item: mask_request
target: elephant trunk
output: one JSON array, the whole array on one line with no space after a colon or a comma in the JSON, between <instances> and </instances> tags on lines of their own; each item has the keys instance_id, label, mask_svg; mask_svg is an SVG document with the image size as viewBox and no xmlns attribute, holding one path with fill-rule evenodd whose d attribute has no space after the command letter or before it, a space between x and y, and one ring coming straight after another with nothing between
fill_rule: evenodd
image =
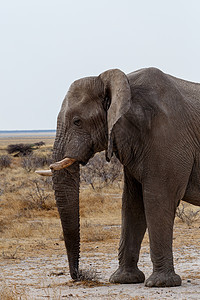
<instances>
[{"instance_id":1,"label":"elephant trunk","mask_svg":"<svg viewBox=\"0 0 200 300\"><path fill-rule=\"evenodd\" d=\"M53 168L53 186L55 193L55 197L60 217L63 230L64 239L67 252L70 274L73 280L79 280L79 265L80 243L80 231L79 208L79 194L80 172L79 163L74 161L73 160L73 164L65 169ZM57 134L57 138L54 144L54 159L57 161L63 157L61 152L63 152L60 146L62 143ZM59 140L59 146L57 141Z\"/></svg>"},{"instance_id":2,"label":"elephant trunk","mask_svg":"<svg viewBox=\"0 0 200 300\"><path fill-rule=\"evenodd\" d=\"M78 163L75 163L70 171L66 170L57 171L53 173L53 184L55 192L55 196L58 209L62 225L65 244L67 251L70 272L72 279L79 280L79 265L80 243L80 232L79 209L79 167Z\"/></svg>"}]
</instances>

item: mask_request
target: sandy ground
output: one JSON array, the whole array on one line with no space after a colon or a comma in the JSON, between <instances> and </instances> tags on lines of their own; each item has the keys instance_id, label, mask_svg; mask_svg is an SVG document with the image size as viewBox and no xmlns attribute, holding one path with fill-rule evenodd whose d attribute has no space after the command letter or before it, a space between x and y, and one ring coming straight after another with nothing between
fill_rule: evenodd
<instances>
[{"instance_id":1,"label":"sandy ground","mask_svg":"<svg viewBox=\"0 0 200 300\"><path fill-rule=\"evenodd\" d=\"M114 272L118 265L117 256L117 248L118 240L108 242L99 242L85 243L81 253L80 268L88 270L95 270L99 278L98 282L84 282L74 283L69 276L66 256L63 241L58 240L50 241L53 243L51 252L40 251L37 253L33 251L34 256L18 259L6 259L5 255L0 261L1 271L0 284L11 290L15 289L15 294L19 294L19 299L153 299L200 299L200 249L199 240L195 240L195 232L199 229L199 225L192 228L183 228L178 225L176 229L174 241L175 245L174 254L174 258L176 271L182 278L183 282L181 287L169 288L146 288L144 284L116 285L109 283L109 276ZM142 247L139 266L141 270L145 273L146 278L151 274L152 266L149 254L149 247L147 243ZM186 239L180 245L180 239Z\"/></svg>"}]
</instances>

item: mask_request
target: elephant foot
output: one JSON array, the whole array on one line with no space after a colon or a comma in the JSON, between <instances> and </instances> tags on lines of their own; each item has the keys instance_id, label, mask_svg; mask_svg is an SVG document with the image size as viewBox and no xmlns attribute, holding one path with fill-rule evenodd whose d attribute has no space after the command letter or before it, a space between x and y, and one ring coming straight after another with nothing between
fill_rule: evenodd
<instances>
[{"instance_id":1,"label":"elephant foot","mask_svg":"<svg viewBox=\"0 0 200 300\"><path fill-rule=\"evenodd\" d=\"M176 272L164 273L155 272L146 280L145 285L145 286L150 287L171 287L180 286L181 284L181 280L180 276L175 273Z\"/></svg>"},{"instance_id":2,"label":"elephant foot","mask_svg":"<svg viewBox=\"0 0 200 300\"><path fill-rule=\"evenodd\" d=\"M119 267L111 276L109 280L112 283L131 284L129 283L143 283L145 279L145 277L144 273L137 268L132 269L122 268Z\"/></svg>"}]
</instances>

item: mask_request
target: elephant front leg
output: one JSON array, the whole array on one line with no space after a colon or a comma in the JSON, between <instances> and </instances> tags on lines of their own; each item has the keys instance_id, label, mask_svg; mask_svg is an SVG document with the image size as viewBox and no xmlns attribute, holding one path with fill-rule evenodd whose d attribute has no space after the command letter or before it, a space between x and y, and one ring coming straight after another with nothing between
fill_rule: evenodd
<instances>
[{"instance_id":1,"label":"elephant front leg","mask_svg":"<svg viewBox=\"0 0 200 300\"><path fill-rule=\"evenodd\" d=\"M145 278L143 272L139 270L137 266L141 244L146 230L146 222L143 203L142 194L142 190L141 186L135 179L131 177L125 167L124 169L124 188L122 200L122 229L118 256L119 260L119 268L111 275L110 280L111 283L139 283L144 282Z\"/></svg>"},{"instance_id":2,"label":"elephant front leg","mask_svg":"<svg viewBox=\"0 0 200 300\"><path fill-rule=\"evenodd\" d=\"M176 208L176 201L170 201L174 198L170 194L165 192L162 193L160 188L155 191L159 191L159 195L154 195L150 192L144 192L144 197L145 211L150 242L150 248L151 258L153 265L153 272L151 276L146 280L145 285L149 287L164 287L177 286L181 285L181 280L180 276L176 274L174 270L173 259L172 247L173 233L173 227Z\"/></svg>"}]
</instances>

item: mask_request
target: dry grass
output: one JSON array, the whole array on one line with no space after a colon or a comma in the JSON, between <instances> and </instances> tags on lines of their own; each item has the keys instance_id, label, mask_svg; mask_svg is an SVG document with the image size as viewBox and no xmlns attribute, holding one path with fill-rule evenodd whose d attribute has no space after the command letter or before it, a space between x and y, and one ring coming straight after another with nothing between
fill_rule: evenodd
<instances>
[{"instance_id":1,"label":"dry grass","mask_svg":"<svg viewBox=\"0 0 200 300\"><path fill-rule=\"evenodd\" d=\"M27 171L27 169L22 167L22 162L23 158L16 158L12 157L12 163L10 168L4 168L0 174L0 206L1 210L0 223L0 233L3 235L15 238L24 238L34 236L37 229L28 221L39 218L49 218L58 216L51 183L48 179L38 177L34 172L34 168ZM84 228L84 238L85 240L86 230L90 230L93 223L97 221L100 224L118 224L120 220L120 209L121 203L119 196L121 192L118 185L114 186L114 184L111 186L106 188L106 193L102 186L99 190L97 185L95 192L90 185L85 185L81 188L80 199L80 209L81 221L88 220L86 221L90 226ZM31 139L33 138L26 136L28 137L17 139L0 139L0 153L1 156L9 143L15 143L36 142L41 141L41 137ZM51 153L52 145L48 144L35 151L35 155L41 156L50 155ZM93 227L94 236L98 235L99 229ZM99 232L99 237L95 238L101 240L103 239ZM110 211L112 211L112 217L107 215L110 215ZM115 194L114 196L110 196L110 194Z\"/></svg>"},{"instance_id":2,"label":"dry grass","mask_svg":"<svg viewBox=\"0 0 200 300\"><path fill-rule=\"evenodd\" d=\"M0 204L1 210L0 223L1 227L0 232L4 231L6 228L10 231L13 227L17 228L19 225L28 219L36 217L37 215L36 211L43 210L52 210L56 209L55 204L53 193L50 184L46 183L45 179L36 179L35 173L29 174L27 179L27 173L22 168L18 167L17 169L14 168L9 170L5 169L1 172L0 176L1 182L1 200ZM43 213L45 217L45 212L43 212Z\"/></svg>"},{"instance_id":3,"label":"dry grass","mask_svg":"<svg viewBox=\"0 0 200 300\"><path fill-rule=\"evenodd\" d=\"M55 238L62 235L52 188L50 179L37 177L33 170L28 171L21 166L21 158L12 158L12 164L10 168L4 168L0 174L0 207L1 211L0 220L0 233L2 238L17 239L26 239L42 236L49 236L49 234ZM87 242L97 242L118 239L120 234L119 224L121 223L121 192L122 183L117 180L108 186L106 182L94 187L90 184L85 183L81 186L80 195L81 236L82 241ZM40 148L36 151L38 156L46 155L51 153L52 144ZM5 141L0 140L0 147L6 147ZM50 230L50 223L56 223ZM5 248L0 243L0 250ZM24 140L16 140L16 142L24 142ZM91 175L91 165L88 173ZM53 227L57 229L52 233ZM102 164L102 160L99 162ZM97 179L97 182L101 180Z\"/></svg>"},{"instance_id":4,"label":"dry grass","mask_svg":"<svg viewBox=\"0 0 200 300\"><path fill-rule=\"evenodd\" d=\"M2 169L0 173L0 234L0 258L5 259L9 259L9 257L14 259L23 257L22 253L27 251L27 256L31 251L31 247L27 246L33 238L37 239L33 242L33 248L38 248L38 244L42 245L42 239L45 235L45 244L50 235L56 236L57 232L61 232L56 205L55 204L54 195L51 184L47 179L37 177L33 170L28 173L21 165L21 158L16 158L12 157L12 162L11 167ZM50 153L52 148L52 142L51 145L47 145L36 151L38 155L46 155ZM0 151L0 155L3 154L7 146L12 141L9 139L7 140L0 140ZM25 140L16 140L16 142L26 142L26 138ZM34 142L42 140L39 136L38 140L34 138ZM54 227L51 226L51 220L53 220ZM52 137L51 140L53 142Z\"/></svg>"},{"instance_id":5,"label":"dry grass","mask_svg":"<svg viewBox=\"0 0 200 300\"><path fill-rule=\"evenodd\" d=\"M7 285L8 284L2 284L4 285L0 286L0 299L5 300L16 300L21 299L26 300L29 298L26 295L25 291L23 291L19 290L16 286L12 286L12 288Z\"/></svg>"},{"instance_id":6,"label":"dry grass","mask_svg":"<svg viewBox=\"0 0 200 300\"><path fill-rule=\"evenodd\" d=\"M118 187L112 186L111 187L104 189L100 190L99 192L95 191L90 187L87 187L83 189L81 189L80 196L80 213L82 217L101 217L105 219L106 221L108 214L111 218L113 223L113 219L117 218L118 219L120 215L121 201L121 191ZM112 211L112 216L110 216Z\"/></svg>"},{"instance_id":7,"label":"dry grass","mask_svg":"<svg viewBox=\"0 0 200 300\"><path fill-rule=\"evenodd\" d=\"M63 245L61 249L65 252L64 243L62 238L62 231L51 184L48 179L38 177L34 172L34 168L29 171L22 167L22 158L16 158L12 157L12 163L10 168L4 168L0 174L0 208L1 212L0 217L0 259L19 259L27 257L31 254L37 255L42 252L47 253L52 247L58 249L56 243ZM80 192L81 239L86 243L104 242L119 239L120 232L120 228L110 226L120 224L121 214L120 210L121 206L121 191L117 182L109 186L105 185L101 182L101 188L96 185L94 190L90 184L82 184ZM52 145L46 145L35 151L37 156L50 155L52 147ZM9 143L4 141L0 140L0 156L2 154ZM11 141L13 142L20 143L32 142L28 139ZM33 141L36 142L42 138L37 139Z\"/></svg>"}]
</instances>

